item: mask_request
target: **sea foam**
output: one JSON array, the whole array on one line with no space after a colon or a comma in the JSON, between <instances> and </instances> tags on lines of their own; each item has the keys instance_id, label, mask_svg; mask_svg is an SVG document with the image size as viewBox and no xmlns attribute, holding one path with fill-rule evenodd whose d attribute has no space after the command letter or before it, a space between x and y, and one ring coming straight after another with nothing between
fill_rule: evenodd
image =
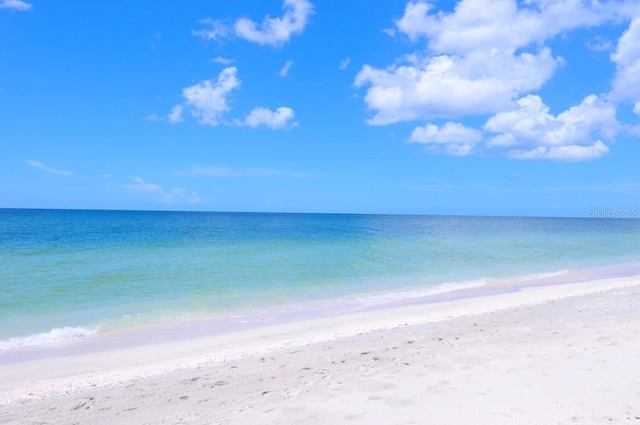
<instances>
[{"instance_id":1,"label":"sea foam","mask_svg":"<svg viewBox=\"0 0 640 425\"><path fill-rule=\"evenodd\" d=\"M488 281L486 278L456 282L445 282L428 286L409 288L401 290L391 291L387 291L367 296L361 296L357 297L357 303L364 307L371 307L381 305L388 303L398 302L414 300L419 298L442 294L459 290L477 288L487 285Z\"/></svg>"},{"instance_id":2,"label":"sea foam","mask_svg":"<svg viewBox=\"0 0 640 425\"><path fill-rule=\"evenodd\" d=\"M550 278L557 277L570 273L571 271L567 269L563 269L565 270L560 270L552 272L544 273L531 274L520 277L516 279L521 282L525 282Z\"/></svg>"},{"instance_id":3,"label":"sea foam","mask_svg":"<svg viewBox=\"0 0 640 425\"><path fill-rule=\"evenodd\" d=\"M61 328L54 328L48 332L34 334L22 337L17 337L6 340L0 341L0 352L16 349L43 346L49 346L82 338L90 337L97 334L97 330L80 327L63 327Z\"/></svg>"}]
</instances>

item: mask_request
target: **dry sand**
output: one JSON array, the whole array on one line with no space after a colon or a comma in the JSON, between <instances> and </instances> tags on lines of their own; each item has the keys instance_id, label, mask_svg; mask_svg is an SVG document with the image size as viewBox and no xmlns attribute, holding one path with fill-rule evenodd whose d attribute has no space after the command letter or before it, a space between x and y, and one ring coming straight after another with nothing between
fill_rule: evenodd
<instances>
[{"instance_id":1,"label":"dry sand","mask_svg":"<svg viewBox=\"0 0 640 425\"><path fill-rule=\"evenodd\" d=\"M539 286L508 293L427 304L420 304L268 327L208 338L171 342L0 365L0 423L21 424L492 424L559 424L640 423L640 276L553 286Z\"/></svg>"}]
</instances>

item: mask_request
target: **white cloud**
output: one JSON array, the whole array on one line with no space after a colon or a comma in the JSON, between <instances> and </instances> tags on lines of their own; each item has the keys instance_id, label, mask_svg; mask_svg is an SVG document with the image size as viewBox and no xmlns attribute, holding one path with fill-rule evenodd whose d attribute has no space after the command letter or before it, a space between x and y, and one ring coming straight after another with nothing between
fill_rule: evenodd
<instances>
[{"instance_id":1,"label":"white cloud","mask_svg":"<svg viewBox=\"0 0 640 425\"><path fill-rule=\"evenodd\" d=\"M459 123L447 122L442 127L432 124L428 124L423 127L418 127L413 130L409 139L409 143L418 143L425 144L428 152L432 152L436 153L443 151L451 155L462 156L471 154L475 145L482 140L483 136L480 130L467 127Z\"/></svg>"},{"instance_id":2,"label":"white cloud","mask_svg":"<svg viewBox=\"0 0 640 425\"><path fill-rule=\"evenodd\" d=\"M15 10L23 11L28 10L32 8L32 4L26 2L22 0L1 0L0 3L0 9L5 8Z\"/></svg>"},{"instance_id":3,"label":"white cloud","mask_svg":"<svg viewBox=\"0 0 640 425\"><path fill-rule=\"evenodd\" d=\"M246 18L241 18L236 21L234 28L237 35L242 38L262 44L278 45L289 40L292 34L298 34L302 33L308 21L310 14L313 13L313 5L307 0L285 0L283 7L285 12L282 18L271 18L267 17L263 20L262 29L256 28L256 23Z\"/></svg>"},{"instance_id":4,"label":"white cloud","mask_svg":"<svg viewBox=\"0 0 640 425\"><path fill-rule=\"evenodd\" d=\"M243 124L251 127L265 126L274 129L292 128L298 124L294 122L294 112L291 108L285 107L280 107L273 111L267 108L258 107L253 109L243 122Z\"/></svg>"},{"instance_id":5,"label":"white cloud","mask_svg":"<svg viewBox=\"0 0 640 425\"><path fill-rule=\"evenodd\" d=\"M170 122L180 122L182 119L182 113L184 108L188 109L193 116L196 117L200 124L216 126L220 123L220 116L231 108L227 105L227 97L231 91L240 86L241 82L237 77L237 69L234 67L228 67L221 71L216 80L205 80L187 88L183 89L182 94L185 99L184 105L175 105L169 115Z\"/></svg>"},{"instance_id":6,"label":"white cloud","mask_svg":"<svg viewBox=\"0 0 640 425\"><path fill-rule=\"evenodd\" d=\"M614 105L594 95L587 96L579 105L572 107L556 116L549 114L549 107L544 104L539 96L529 95L518 100L518 109L506 112L500 112L489 119L483 127L487 132L500 133L489 140L487 146L507 149L507 156L519 159L548 159L577 161L597 158L608 153L609 149L600 139L594 140L594 135L612 140L621 127L616 118L616 111Z\"/></svg>"},{"instance_id":7,"label":"white cloud","mask_svg":"<svg viewBox=\"0 0 640 425\"><path fill-rule=\"evenodd\" d=\"M292 35L302 33L308 22L308 18L313 12L313 6L311 2L307 0L285 0L283 6L284 13L282 17L272 18L268 16L264 18L262 23L259 24L247 18L239 18L231 26L222 20L215 20L207 19L199 22L209 26L207 30L193 31L194 35L211 40L226 37L232 34L236 36L262 45L266 44L276 46L280 45L288 41Z\"/></svg>"},{"instance_id":8,"label":"white cloud","mask_svg":"<svg viewBox=\"0 0 640 425\"><path fill-rule=\"evenodd\" d=\"M549 49L543 48L537 54L525 53L515 54L513 50L497 50L472 52L464 56L449 55L421 58L416 55L408 56L406 65L398 66L394 65L384 69L376 69L366 64L358 74L355 81L356 87L369 86L365 98L366 105L376 113L367 123L374 125L382 125L401 121L491 113L508 108L514 98L524 93L540 88L550 77L557 65L557 61L552 57Z\"/></svg>"},{"instance_id":9,"label":"white cloud","mask_svg":"<svg viewBox=\"0 0 640 425\"><path fill-rule=\"evenodd\" d=\"M294 62L295 61L289 60L284 64L284 65L279 72L279 76L282 77L286 77Z\"/></svg>"},{"instance_id":10,"label":"white cloud","mask_svg":"<svg viewBox=\"0 0 640 425\"><path fill-rule=\"evenodd\" d=\"M168 120L173 123L177 123L185 121L182 115L183 111L183 106L181 105L175 105L172 109L168 115Z\"/></svg>"},{"instance_id":11,"label":"white cloud","mask_svg":"<svg viewBox=\"0 0 640 425\"><path fill-rule=\"evenodd\" d=\"M546 40L568 30L602 24L623 14L614 2L586 2L575 0L533 0L522 2L511 0L460 0L451 12L435 11L433 4L423 1L414 1L407 3L403 16L396 21L397 30L415 41L424 38L428 47L426 51L410 55L385 69L378 69L366 64L354 80L357 87L367 86L365 102L374 115L368 122L372 124L387 124L405 120L426 119L493 113L507 109L520 96L537 90L550 79L562 59L553 57L550 49L541 44Z\"/></svg>"},{"instance_id":12,"label":"white cloud","mask_svg":"<svg viewBox=\"0 0 640 425\"><path fill-rule=\"evenodd\" d=\"M231 109L228 103L227 98L232 91L241 85L241 81L237 77L237 68L229 67L221 71L216 80L205 80L182 90L182 94L185 100L182 104L178 104L173 107L168 115L168 120L173 123L178 123L184 121L183 113L187 111L198 120L198 124L216 126L221 124L223 114ZM226 120L226 125L234 125L255 127L264 126L274 129L292 128L298 124L294 122L294 110L287 107L278 107L275 112L263 107L255 107L244 120L232 119Z\"/></svg>"},{"instance_id":13,"label":"white cloud","mask_svg":"<svg viewBox=\"0 0 640 425\"><path fill-rule=\"evenodd\" d=\"M218 56L219 57L214 58L213 61L213 62L218 63L224 65L229 65L235 62L235 60Z\"/></svg>"},{"instance_id":14,"label":"white cloud","mask_svg":"<svg viewBox=\"0 0 640 425\"><path fill-rule=\"evenodd\" d=\"M616 64L616 75L613 84L613 89L611 95L612 99L617 101L628 100L636 103L640 101L640 17L632 21L626 32L619 38L616 50L611 56L612 61Z\"/></svg>"},{"instance_id":15,"label":"white cloud","mask_svg":"<svg viewBox=\"0 0 640 425\"><path fill-rule=\"evenodd\" d=\"M429 36L430 31L426 28L430 22L431 19L428 15L429 11L434 7L430 4L423 1L416 2L411 2L407 3L403 16L395 22L398 29L409 36L413 40L414 40L421 36ZM387 33L391 36L395 36L395 29L389 29Z\"/></svg>"},{"instance_id":16,"label":"white cloud","mask_svg":"<svg viewBox=\"0 0 640 425\"><path fill-rule=\"evenodd\" d=\"M640 17L635 19L630 23L629 27L619 39L616 51L612 55L612 60L618 64L623 65L628 65L636 63L640 58L640 52L637 47L640 40Z\"/></svg>"},{"instance_id":17,"label":"white cloud","mask_svg":"<svg viewBox=\"0 0 640 425\"><path fill-rule=\"evenodd\" d=\"M497 113L488 120L482 129L489 133L498 133L483 144L484 148L493 149L512 159L538 159L572 161L581 161L595 159L607 154L610 148L600 139L611 140L622 127L616 118L616 111L614 105L594 95L587 96L581 103L566 110L555 116L549 113L549 108L537 95L529 95L517 100L518 109ZM432 153L443 153L460 156L472 154L484 137L482 131L467 127L459 123L447 122L441 127L431 124L415 128L411 134L408 142L425 144L426 151Z\"/></svg>"},{"instance_id":18,"label":"white cloud","mask_svg":"<svg viewBox=\"0 0 640 425\"><path fill-rule=\"evenodd\" d=\"M640 102L639 102L634 105L633 111L635 114L640 115Z\"/></svg>"},{"instance_id":19,"label":"white cloud","mask_svg":"<svg viewBox=\"0 0 640 425\"><path fill-rule=\"evenodd\" d=\"M460 155L470 154L479 147L497 149L506 156L524 159L586 160L605 155L609 150L607 145L621 129L633 134L637 128L620 124L616 118L616 108L612 101L626 100L640 105L640 22L639 2L567 0L459 0L450 11L437 10L434 2L416 0L407 2L403 15L395 21L395 29L386 31L391 36L404 35L414 42L425 43L416 52L397 59L384 69L365 64L353 81L357 88L366 88L365 103L372 114L367 121L370 125L385 125L403 121L454 118L492 114L482 130L495 134L484 143L482 132L449 121L441 127L431 124L415 128L409 138L409 142L424 143L428 151ZM568 31L630 20L636 17L620 40L612 59L618 68L612 91L607 97L588 96L580 104L554 116L538 96L533 96L553 75L564 59L553 55L546 42ZM596 35L587 47L600 50L610 48L607 40ZM634 112L640 113L640 106L634 106Z\"/></svg>"},{"instance_id":20,"label":"white cloud","mask_svg":"<svg viewBox=\"0 0 640 425\"><path fill-rule=\"evenodd\" d=\"M339 69L342 70L346 69L350 64L351 62L351 58L349 57L344 58L346 59L341 60L338 66Z\"/></svg>"},{"instance_id":21,"label":"white cloud","mask_svg":"<svg viewBox=\"0 0 640 425\"><path fill-rule=\"evenodd\" d=\"M39 169L49 173L70 176L74 174L73 172L64 170L57 169L49 167L38 161L32 160L25 160L25 162L31 166Z\"/></svg>"},{"instance_id":22,"label":"white cloud","mask_svg":"<svg viewBox=\"0 0 640 425\"><path fill-rule=\"evenodd\" d=\"M162 187L158 185L145 182L140 176L131 176L130 178L133 182L132 184L128 184L121 186L125 189L131 192L142 192L151 193L159 196L161 202L169 204L178 203L190 203L195 204L200 202L200 197L194 192L189 194L184 188L173 188L170 190L166 190Z\"/></svg>"},{"instance_id":23,"label":"white cloud","mask_svg":"<svg viewBox=\"0 0 640 425\"><path fill-rule=\"evenodd\" d=\"M515 0L460 0L451 13L430 13L434 7L425 1L409 2L402 17L395 22L398 30L407 35L413 40L423 37L428 38L430 51L463 54L480 49L494 48L501 49L510 49L524 47L556 35L565 30L595 25L615 17L617 13L615 7L610 7L611 3L585 2L572 0L526 1L519 6Z\"/></svg>"}]
</instances>

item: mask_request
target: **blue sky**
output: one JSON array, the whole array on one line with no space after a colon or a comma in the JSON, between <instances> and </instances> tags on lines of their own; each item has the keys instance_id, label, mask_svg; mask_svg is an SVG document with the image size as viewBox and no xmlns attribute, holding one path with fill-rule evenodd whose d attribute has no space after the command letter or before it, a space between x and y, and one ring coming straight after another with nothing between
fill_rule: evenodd
<instances>
[{"instance_id":1,"label":"blue sky","mask_svg":"<svg viewBox=\"0 0 640 425\"><path fill-rule=\"evenodd\" d=\"M574 216L587 217L591 208L640 208L640 1L511 0L411 1L213 0L114 2L0 0L0 207L118 209Z\"/></svg>"}]
</instances>

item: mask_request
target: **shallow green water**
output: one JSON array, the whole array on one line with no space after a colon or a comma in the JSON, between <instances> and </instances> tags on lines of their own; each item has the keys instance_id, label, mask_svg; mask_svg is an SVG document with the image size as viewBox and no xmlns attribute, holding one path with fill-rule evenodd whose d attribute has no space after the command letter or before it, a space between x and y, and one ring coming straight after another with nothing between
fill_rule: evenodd
<instances>
[{"instance_id":1,"label":"shallow green water","mask_svg":"<svg viewBox=\"0 0 640 425\"><path fill-rule=\"evenodd\" d=\"M321 301L330 304L332 300L370 305L396 297L409 297L459 286L482 285L482 280L635 261L640 260L640 220L606 219L517 218L302 214L210 213L43 210L4 210L0 212L0 349L90 335L95 332L160 321L179 320L259 307Z\"/></svg>"}]
</instances>

